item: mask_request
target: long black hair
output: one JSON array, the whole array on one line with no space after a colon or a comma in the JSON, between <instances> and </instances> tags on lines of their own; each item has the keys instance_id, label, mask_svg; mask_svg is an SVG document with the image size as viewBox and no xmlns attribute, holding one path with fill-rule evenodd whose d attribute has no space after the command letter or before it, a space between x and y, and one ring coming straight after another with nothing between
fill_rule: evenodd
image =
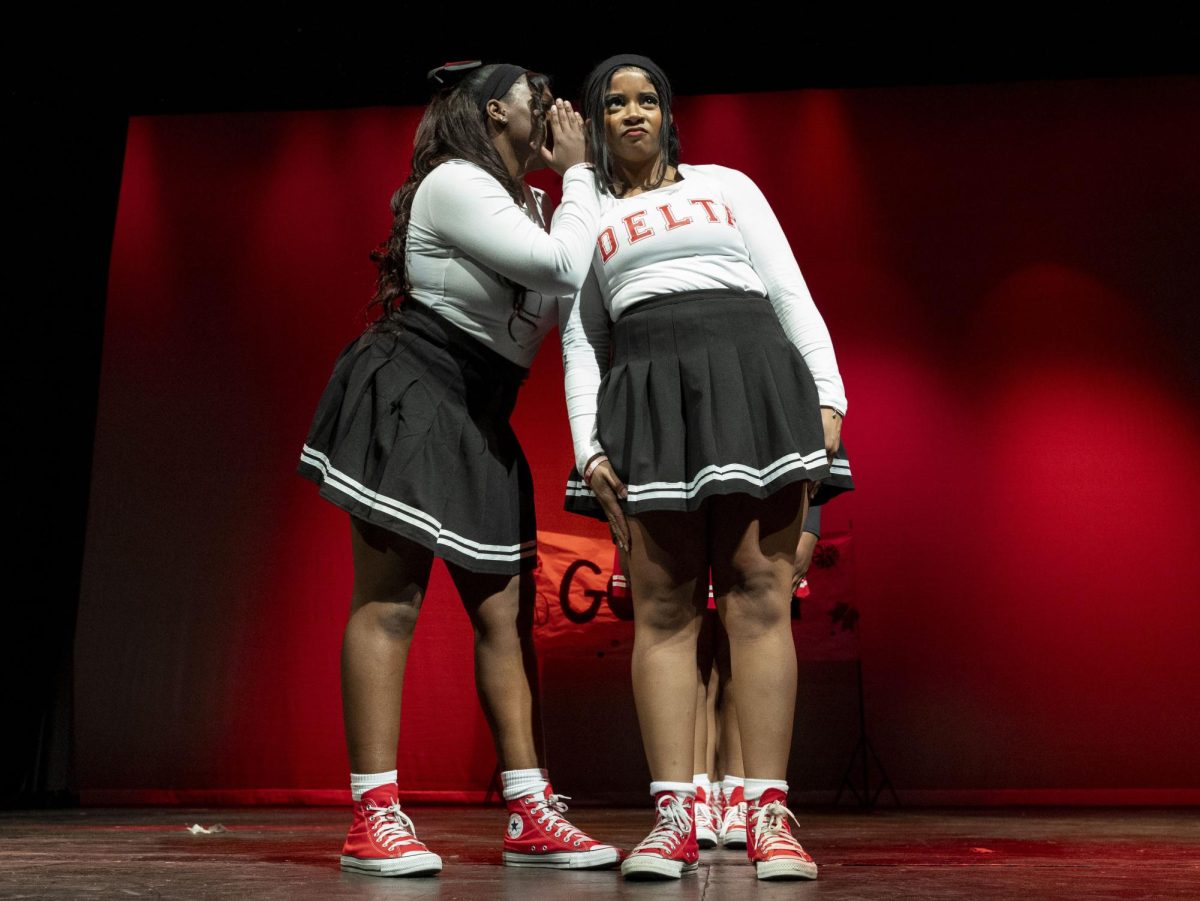
<instances>
[{"instance_id":1,"label":"long black hair","mask_svg":"<svg viewBox=\"0 0 1200 901\"><path fill-rule=\"evenodd\" d=\"M588 135L597 180L601 188L614 196L621 196L614 174L614 160L608 147L605 125L605 100L613 75L621 71L632 70L642 72L651 83L658 95L664 121L659 133L662 166L650 188L660 187L665 179L668 167L678 165L680 152L679 136L671 114L673 92L669 81L661 69L648 58L624 55L609 58L596 66L585 81L583 92L584 116L588 123Z\"/></svg>"},{"instance_id":2,"label":"long black hair","mask_svg":"<svg viewBox=\"0 0 1200 901\"><path fill-rule=\"evenodd\" d=\"M450 159L463 159L476 164L503 185L518 206L524 202L522 181L508 172L488 132L485 105L479 102L483 86L497 66L487 65L470 70L460 81L440 88L429 104L416 131L410 176L391 198L393 221L389 237L370 254L378 269L377 286L368 308L379 307L379 313L373 327L384 329L397 328L396 315L403 300L411 290L405 265L407 236L414 195L424 178L440 164ZM544 127L546 108L543 98L549 84L548 78L540 73L526 72L525 76L530 90L532 119ZM514 316L519 312L524 296L524 289L514 285Z\"/></svg>"}]
</instances>

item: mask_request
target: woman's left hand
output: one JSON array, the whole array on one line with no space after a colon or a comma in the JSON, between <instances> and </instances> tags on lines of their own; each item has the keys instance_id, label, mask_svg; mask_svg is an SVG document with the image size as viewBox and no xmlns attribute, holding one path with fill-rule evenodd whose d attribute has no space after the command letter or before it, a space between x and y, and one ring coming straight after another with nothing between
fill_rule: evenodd
<instances>
[{"instance_id":1,"label":"woman's left hand","mask_svg":"<svg viewBox=\"0 0 1200 901\"><path fill-rule=\"evenodd\" d=\"M620 550L627 553L630 546L630 535L627 520L619 502L627 497L626 487L605 457L592 471L589 481L589 486L596 496L608 520L614 542Z\"/></svg>"},{"instance_id":2,"label":"woman's left hand","mask_svg":"<svg viewBox=\"0 0 1200 901\"><path fill-rule=\"evenodd\" d=\"M831 463L836 452L840 449L841 443L840 437L843 418L841 414L829 407L821 407L821 414L824 434L825 450Z\"/></svg>"}]
</instances>

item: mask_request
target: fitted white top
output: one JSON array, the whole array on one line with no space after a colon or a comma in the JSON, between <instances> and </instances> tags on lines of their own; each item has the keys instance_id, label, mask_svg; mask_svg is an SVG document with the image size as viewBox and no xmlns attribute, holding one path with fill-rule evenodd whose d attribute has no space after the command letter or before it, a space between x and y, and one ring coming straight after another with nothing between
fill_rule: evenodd
<instances>
[{"instance_id":1,"label":"fitted white top","mask_svg":"<svg viewBox=\"0 0 1200 901\"><path fill-rule=\"evenodd\" d=\"M846 399L829 332L811 297L787 239L768 202L753 181L740 172L720 165L678 165L681 181L625 199L602 194L598 238L593 249L591 271L577 296L563 299L563 347L567 402L577 465L581 473L590 457L603 451L596 438L597 389L608 364L610 323L638 302L666 294L692 290L727 289L761 294L769 299L789 340L799 349L815 379L821 405L846 413Z\"/></svg>"},{"instance_id":2,"label":"fitted white top","mask_svg":"<svg viewBox=\"0 0 1200 901\"><path fill-rule=\"evenodd\" d=\"M409 299L428 307L504 357L523 367L529 367L546 333L555 325L559 312L558 295L574 295L587 275L597 230L599 197L591 170L583 165L571 167L563 177L563 200L555 214L553 228L548 234L549 204L543 192L525 187L526 205L519 207L501 183L475 164L464 160L451 160L438 165L420 184L413 199L406 249L406 266L411 288ZM528 289L523 304L533 326L516 323L510 336L509 325L515 290L499 276Z\"/></svg>"}]
</instances>

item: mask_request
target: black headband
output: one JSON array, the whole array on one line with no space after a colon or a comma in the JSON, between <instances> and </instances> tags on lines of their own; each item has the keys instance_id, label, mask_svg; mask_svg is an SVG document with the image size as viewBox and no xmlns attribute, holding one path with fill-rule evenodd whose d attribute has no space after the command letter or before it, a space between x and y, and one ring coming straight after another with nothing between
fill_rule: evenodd
<instances>
[{"instance_id":1,"label":"black headband","mask_svg":"<svg viewBox=\"0 0 1200 901\"><path fill-rule=\"evenodd\" d=\"M481 113L485 112L488 103L492 100L502 99L509 91L515 82L527 72L525 68L509 64L498 64L495 69L486 80L477 99L478 107Z\"/></svg>"},{"instance_id":2,"label":"black headband","mask_svg":"<svg viewBox=\"0 0 1200 901\"><path fill-rule=\"evenodd\" d=\"M644 70L658 89L661 96L660 100L663 106L669 108L671 104L671 90L669 81L661 68L648 57L635 54L620 54L609 57L594 67L585 82L584 98L591 96L597 81L603 79L605 88L613 72L621 68L634 67Z\"/></svg>"},{"instance_id":3,"label":"black headband","mask_svg":"<svg viewBox=\"0 0 1200 901\"><path fill-rule=\"evenodd\" d=\"M501 99L508 93L514 83L528 71L524 67L508 64L497 64L483 85L476 103L480 112L485 114L487 103L494 99ZM434 85L440 87L455 86L466 77L469 72L484 65L480 60L467 60L447 63L428 72L426 78Z\"/></svg>"}]
</instances>

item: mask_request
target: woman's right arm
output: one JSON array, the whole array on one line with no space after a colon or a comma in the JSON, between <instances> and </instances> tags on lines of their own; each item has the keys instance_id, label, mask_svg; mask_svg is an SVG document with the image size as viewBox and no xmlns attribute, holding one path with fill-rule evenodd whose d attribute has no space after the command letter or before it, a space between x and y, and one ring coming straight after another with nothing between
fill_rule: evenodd
<instances>
[{"instance_id":1,"label":"woman's right arm","mask_svg":"<svg viewBox=\"0 0 1200 901\"><path fill-rule=\"evenodd\" d=\"M597 432L597 399L602 376L608 369L610 338L610 319L603 301L596 276L593 270L576 296L560 299L560 327L562 342L566 400L578 472L595 494L606 514L615 543L625 552L630 547L628 526L618 500L626 495L625 487L606 459L592 468L589 479L589 464L604 454Z\"/></svg>"},{"instance_id":2,"label":"woman's right arm","mask_svg":"<svg viewBox=\"0 0 1200 901\"><path fill-rule=\"evenodd\" d=\"M592 170L581 164L568 169L563 178L563 196L549 234L532 221L496 179L470 162L450 161L439 166L425 178L423 203L430 226L439 236L488 268L529 289L548 295L573 294L580 289L590 266L600 209Z\"/></svg>"},{"instance_id":3,"label":"woman's right arm","mask_svg":"<svg viewBox=\"0 0 1200 901\"><path fill-rule=\"evenodd\" d=\"M577 468L581 476L591 458L604 452L599 442L596 428L597 396L602 377L608 368L610 336L608 315L603 303L595 272L589 272L581 290L575 295L560 299L560 320L566 399Z\"/></svg>"}]
</instances>

